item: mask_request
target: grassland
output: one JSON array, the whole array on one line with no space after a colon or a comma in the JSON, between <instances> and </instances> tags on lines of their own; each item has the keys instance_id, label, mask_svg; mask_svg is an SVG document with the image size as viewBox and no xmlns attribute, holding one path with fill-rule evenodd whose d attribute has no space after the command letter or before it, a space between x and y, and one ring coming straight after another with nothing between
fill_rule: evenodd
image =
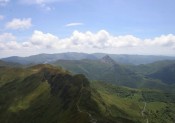
<instances>
[{"instance_id":1,"label":"grassland","mask_svg":"<svg viewBox=\"0 0 175 123\"><path fill-rule=\"evenodd\" d=\"M148 118L148 122L157 123L174 123L175 119L174 117L175 111L174 95L165 93L161 91L157 90L143 89L134 89L118 86L113 85L100 82L92 82L91 86L97 90L98 91L108 107L113 117L122 116L123 116L132 120L136 122L147 122ZM142 113L145 103L146 103L145 109L142 117ZM118 110L115 109L117 108ZM117 112L120 111L122 112Z\"/></svg>"}]
</instances>

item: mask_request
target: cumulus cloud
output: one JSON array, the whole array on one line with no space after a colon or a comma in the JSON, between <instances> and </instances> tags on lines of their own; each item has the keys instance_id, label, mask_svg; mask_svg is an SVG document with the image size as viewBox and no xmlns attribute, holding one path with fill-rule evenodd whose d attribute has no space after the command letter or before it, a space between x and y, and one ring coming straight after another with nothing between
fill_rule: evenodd
<instances>
[{"instance_id":1,"label":"cumulus cloud","mask_svg":"<svg viewBox=\"0 0 175 123\"><path fill-rule=\"evenodd\" d=\"M14 18L12 21L8 22L7 21L6 27L7 29L11 29L15 30L20 29L29 29L32 25L32 21L31 23L32 19L30 18L23 18L25 19Z\"/></svg>"},{"instance_id":2,"label":"cumulus cloud","mask_svg":"<svg viewBox=\"0 0 175 123\"><path fill-rule=\"evenodd\" d=\"M49 33L45 33L41 31L35 30L31 36L32 37L29 37L27 41L21 42L16 41L16 37L9 33L5 33L0 35L0 47L1 53L6 52L2 49L5 49L9 51L15 51L11 53L15 55L19 53L22 53L22 55L28 54L29 56L32 53L36 54L45 52L46 53L50 53L64 51L68 51L89 52L105 52L112 53L145 54L170 55L175 55L175 35L171 34L165 35L151 39L141 39L136 37L132 35L116 36L111 35L110 33L104 30L101 30L95 33L89 32L91 31L84 32L74 31L70 37L64 38L60 38L57 36Z\"/></svg>"},{"instance_id":3,"label":"cumulus cloud","mask_svg":"<svg viewBox=\"0 0 175 123\"><path fill-rule=\"evenodd\" d=\"M73 22L75 23L71 23L64 25L67 27L76 26L80 26L85 24L78 22Z\"/></svg>"},{"instance_id":4,"label":"cumulus cloud","mask_svg":"<svg viewBox=\"0 0 175 123\"><path fill-rule=\"evenodd\" d=\"M175 35L171 34L167 34L169 35L163 35L159 37L154 38L153 40L149 39L146 39L145 42L146 45L153 45L158 46L156 45L160 46L169 47L175 46Z\"/></svg>"},{"instance_id":5,"label":"cumulus cloud","mask_svg":"<svg viewBox=\"0 0 175 123\"><path fill-rule=\"evenodd\" d=\"M10 1L11 0L0 0L0 6L6 6Z\"/></svg>"},{"instance_id":6,"label":"cumulus cloud","mask_svg":"<svg viewBox=\"0 0 175 123\"><path fill-rule=\"evenodd\" d=\"M13 34L9 33L2 33L4 34L0 34L0 42L5 41L3 42L13 41L11 40L16 40L16 38Z\"/></svg>"},{"instance_id":7,"label":"cumulus cloud","mask_svg":"<svg viewBox=\"0 0 175 123\"><path fill-rule=\"evenodd\" d=\"M0 34L0 50L7 50L8 48L8 50L12 49L12 46L14 50L15 49L18 47L19 49L20 44L16 42L16 38L13 34L9 33L2 33L4 34Z\"/></svg>"},{"instance_id":8,"label":"cumulus cloud","mask_svg":"<svg viewBox=\"0 0 175 123\"><path fill-rule=\"evenodd\" d=\"M38 47L39 48L53 48L56 42L60 40L59 39L58 37L53 35L49 33L45 33L45 35L43 32L35 30L31 38L30 39L30 43L33 45Z\"/></svg>"}]
</instances>

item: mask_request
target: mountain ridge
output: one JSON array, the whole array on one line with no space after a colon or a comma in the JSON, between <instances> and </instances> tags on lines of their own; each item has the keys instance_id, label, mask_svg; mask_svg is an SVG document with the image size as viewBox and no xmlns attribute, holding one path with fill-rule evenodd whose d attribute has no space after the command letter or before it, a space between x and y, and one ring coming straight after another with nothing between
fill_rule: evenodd
<instances>
[{"instance_id":1,"label":"mountain ridge","mask_svg":"<svg viewBox=\"0 0 175 123\"><path fill-rule=\"evenodd\" d=\"M24 57L14 56L5 58L1 58L1 60L8 62L14 62L22 64L35 64L48 63L53 62L59 60L80 60L85 59L96 60L100 59L105 56L107 55L111 57L115 62L123 64L131 64L135 65L151 63L156 61L165 60L175 60L175 57L167 56L163 56L145 55L134 55L118 54L114 54L98 53L94 53L90 54L86 53L68 52L67 53L63 53L49 54L42 54L34 55L26 57Z\"/></svg>"},{"instance_id":2,"label":"mountain ridge","mask_svg":"<svg viewBox=\"0 0 175 123\"><path fill-rule=\"evenodd\" d=\"M7 82L0 87L0 121L4 123L17 123L22 122L29 123L33 122L38 123L49 123L47 122L53 123L57 122L62 123L95 123L93 122L100 123L116 123L113 117L104 115L106 114L100 108L107 109L106 105L95 90L91 88L88 79L84 75L80 74L76 75L72 75L68 72L62 69L46 64L42 65L41 64L27 68L18 68L21 73L29 72L30 74L26 73L26 76L19 76L12 81ZM127 121L133 122L130 118L123 116L117 119L122 122ZM6 74L9 72L7 71L4 73ZM15 67L10 69L16 69ZM11 89L11 91L7 90Z\"/></svg>"}]
</instances>

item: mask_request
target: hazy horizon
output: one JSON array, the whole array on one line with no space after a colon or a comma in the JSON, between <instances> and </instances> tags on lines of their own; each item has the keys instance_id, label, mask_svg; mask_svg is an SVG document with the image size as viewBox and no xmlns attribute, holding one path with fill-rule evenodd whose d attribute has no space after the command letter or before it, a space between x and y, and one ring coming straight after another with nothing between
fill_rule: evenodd
<instances>
[{"instance_id":1,"label":"hazy horizon","mask_svg":"<svg viewBox=\"0 0 175 123\"><path fill-rule=\"evenodd\" d=\"M162 54L158 55L159 54L155 55L143 54L120 54L110 53L96 52L92 53L80 52L61 52L57 53L37 53L39 54L35 53L37 54L25 55L14 55L3 57L0 56L0 59L11 57L28 57L32 56L45 54L46 55L62 54L67 53L79 53L82 54L80 53L85 54L99 54L114 55L121 55L136 56L160 56L171 57L175 57L175 55L160 55Z\"/></svg>"}]
</instances>

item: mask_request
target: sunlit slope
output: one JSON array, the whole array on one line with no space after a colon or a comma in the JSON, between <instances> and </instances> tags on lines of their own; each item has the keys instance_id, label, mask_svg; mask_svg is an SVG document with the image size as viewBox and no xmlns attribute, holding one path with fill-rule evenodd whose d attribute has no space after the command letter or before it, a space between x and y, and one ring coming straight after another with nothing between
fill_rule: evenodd
<instances>
[{"instance_id":1,"label":"sunlit slope","mask_svg":"<svg viewBox=\"0 0 175 123\"><path fill-rule=\"evenodd\" d=\"M111 116L115 117L119 116L124 117L128 117L134 121L136 122L140 122L144 123L148 121L148 122L155 123L174 123L175 119L174 117L175 111L175 94L173 93L167 93L159 90L141 89L132 89L130 88L117 86L100 82L92 82L91 86L97 90L97 91L101 96L107 106Z\"/></svg>"}]
</instances>

